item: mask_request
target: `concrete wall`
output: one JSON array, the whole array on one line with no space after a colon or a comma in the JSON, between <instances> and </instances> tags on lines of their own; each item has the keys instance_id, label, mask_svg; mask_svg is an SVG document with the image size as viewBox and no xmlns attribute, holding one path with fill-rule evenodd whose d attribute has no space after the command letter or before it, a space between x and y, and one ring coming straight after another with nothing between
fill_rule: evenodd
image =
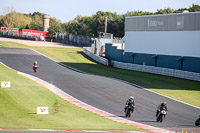
<instances>
[{"instance_id":1,"label":"concrete wall","mask_svg":"<svg viewBox=\"0 0 200 133\"><path fill-rule=\"evenodd\" d=\"M111 60L110 63L114 67L118 68L131 70L145 72L156 74L170 76L180 78L187 79L191 80L200 81L200 73L191 72L180 70L178 70L166 68L151 66L141 65L129 63L124 63L116 61ZM90 48L88 48L84 47L83 50L84 53L96 61L107 66L109 61L106 59L96 55L91 52L90 53ZM111 45L107 45L107 47L111 48L113 46ZM128 56L125 54L123 54L122 58L122 60L124 56ZM146 55L143 57L147 57L152 55ZM127 53L130 54L132 53ZM128 58L130 57L129 55Z\"/></svg>"},{"instance_id":2,"label":"concrete wall","mask_svg":"<svg viewBox=\"0 0 200 133\"><path fill-rule=\"evenodd\" d=\"M200 58L198 57L188 57L186 56L182 57L182 67L181 64L181 60L179 60L180 56L175 56L156 54L158 55L152 54L137 53L129 52L125 52L124 50L120 50L115 47L117 46L112 46L112 44L106 44L105 51L106 52L105 55L107 59L116 61L121 62L134 64L150 66L154 66L163 68L167 68L172 69L181 70L193 72L200 73ZM155 57L156 55L156 59Z\"/></svg>"}]
</instances>

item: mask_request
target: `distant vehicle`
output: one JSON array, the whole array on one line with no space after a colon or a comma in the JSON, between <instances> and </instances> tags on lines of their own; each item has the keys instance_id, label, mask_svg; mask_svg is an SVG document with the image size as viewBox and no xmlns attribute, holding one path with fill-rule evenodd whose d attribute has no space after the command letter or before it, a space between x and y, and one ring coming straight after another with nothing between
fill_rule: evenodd
<instances>
[{"instance_id":1,"label":"distant vehicle","mask_svg":"<svg viewBox=\"0 0 200 133\"><path fill-rule=\"evenodd\" d=\"M33 36L42 37L40 36L44 37L47 37L47 33L49 32L34 30L27 29L23 29L13 28L1 27L0 30L3 31L10 32L8 31L13 31L14 36L15 35L20 35Z\"/></svg>"},{"instance_id":2,"label":"distant vehicle","mask_svg":"<svg viewBox=\"0 0 200 133\"><path fill-rule=\"evenodd\" d=\"M199 126L200 124L200 114L199 117L195 122L195 126Z\"/></svg>"}]
</instances>

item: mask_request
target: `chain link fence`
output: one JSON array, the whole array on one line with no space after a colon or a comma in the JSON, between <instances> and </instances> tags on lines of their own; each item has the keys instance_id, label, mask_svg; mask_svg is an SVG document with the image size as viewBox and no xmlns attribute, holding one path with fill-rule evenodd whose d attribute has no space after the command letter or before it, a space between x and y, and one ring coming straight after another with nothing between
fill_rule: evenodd
<instances>
[{"instance_id":1,"label":"chain link fence","mask_svg":"<svg viewBox=\"0 0 200 133\"><path fill-rule=\"evenodd\" d=\"M54 41L56 42L65 43L71 45L82 47L90 47L91 45L91 38L93 37L87 36L78 35L70 34L64 34L58 33L57 32L56 37Z\"/></svg>"}]
</instances>

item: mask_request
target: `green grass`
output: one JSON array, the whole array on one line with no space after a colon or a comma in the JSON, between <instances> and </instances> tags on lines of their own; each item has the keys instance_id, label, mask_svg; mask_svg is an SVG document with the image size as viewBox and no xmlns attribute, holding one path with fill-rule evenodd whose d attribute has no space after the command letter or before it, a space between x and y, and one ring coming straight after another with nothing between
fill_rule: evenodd
<instances>
[{"instance_id":1,"label":"green grass","mask_svg":"<svg viewBox=\"0 0 200 133\"><path fill-rule=\"evenodd\" d=\"M116 122L100 116L85 110L73 105L66 101L62 99L48 90L48 89L25 77L17 74L17 72L8 68L1 64L0 65L0 81L11 81L11 88L0 88L0 128L22 128L28 129L26 128L37 129L60 129L83 130L142 130L137 128ZM36 107L49 107L49 115L36 115Z\"/></svg>"},{"instance_id":2,"label":"green grass","mask_svg":"<svg viewBox=\"0 0 200 133\"><path fill-rule=\"evenodd\" d=\"M104 76L111 77L123 80L139 85L157 92L187 103L200 107L200 82L170 77L140 72L125 70L109 67L102 65L91 60L86 56L83 54L82 49L66 48L55 48L33 47L28 47L36 50L45 55L59 62L61 62L72 67L80 70L86 72L98 75L102 75ZM27 46L19 44L14 44L11 42L0 42L2 44L5 46L14 47L22 47L27 48L27 47Z\"/></svg>"}]
</instances>

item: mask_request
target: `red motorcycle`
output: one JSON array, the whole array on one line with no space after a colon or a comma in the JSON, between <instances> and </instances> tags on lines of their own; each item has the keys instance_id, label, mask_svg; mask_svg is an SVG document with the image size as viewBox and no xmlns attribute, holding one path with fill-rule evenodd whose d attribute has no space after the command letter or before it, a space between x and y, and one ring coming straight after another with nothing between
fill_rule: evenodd
<instances>
[{"instance_id":1,"label":"red motorcycle","mask_svg":"<svg viewBox=\"0 0 200 133\"><path fill-rule=\"evenodd\" d=\"M37 72L38 70L39 65L38 64L34 64L33 67L34 72Z\"/></svg>"}]
</instances>

